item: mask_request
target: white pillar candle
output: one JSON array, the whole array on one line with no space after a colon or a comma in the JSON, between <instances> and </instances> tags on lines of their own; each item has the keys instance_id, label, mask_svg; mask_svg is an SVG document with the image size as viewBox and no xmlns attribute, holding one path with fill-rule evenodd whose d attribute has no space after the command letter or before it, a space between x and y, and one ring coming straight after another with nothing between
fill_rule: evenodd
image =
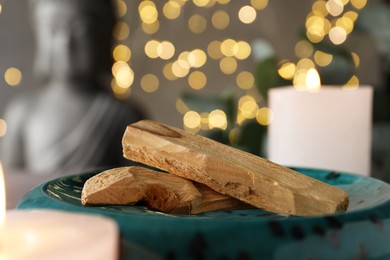
<instances>
[{"instance_id":1,"label":"white pillar candle","mask_svg":"<svg viewBox=\"0 0 390 260\"><path fill-rule=\"evenodd\" d=\"M111 219L94 215L90 215L54 210L11 210L6 213L6 219L1 231L0 259L32 259L49 260L53 259L74 260L99 259L103 260L112 259L118 259L119 255L118 250L119 249L118 242L119 238L117 224Z\"/></svg>"},{"instance_id":2,"label":"white pillar candle","mask_svg":"<svg viewBox=\"0 0 390 260\"><path fill-rule=\"evenodd\" d=\"M372 99L373 91L371 86L363 86L353 89L346 89L334 86L323 86L317 91L303 91L290 87L274 88L269 91L269 106L273 114L273 120L268 129L268 159L280 164L293 167L305 167L321 169L327 169L364 175L370 175L371 127L372 129Z\"/></svg>"}]
</instances>

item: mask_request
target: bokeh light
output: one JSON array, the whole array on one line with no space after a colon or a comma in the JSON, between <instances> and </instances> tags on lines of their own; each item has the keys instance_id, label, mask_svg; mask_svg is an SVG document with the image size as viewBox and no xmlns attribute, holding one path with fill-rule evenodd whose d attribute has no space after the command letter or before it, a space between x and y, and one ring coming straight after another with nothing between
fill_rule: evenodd
<instances>
[{"instance_id":1,"label":"bokeh light","mask_svg":"<svg viewBox=\"0 0 390 260\"><path fill-rule=\"evenodd\" d=\"M217 10L217 11L213 13L211 20L213 27L219 30L223 30L227 28L228 27L230 22L230 18L227 12L223 10Z\"/></svg>"},{"instance_id":2,"label":"bokeh light","mask_svg":"<svg viewBox=\"0 0 390 260\"><path fill-rule=\"evenodd\" d=\"M329 38L333 44L338 45L344 43L347 37L347 33L344 28L337 26L335 27L333 27L329 32Z\"/></svg>"},{"instance_id":3,"label":"bokeh light","mask_svg":"<svg viewBox=\"0 0 390 260\"><path fill-rule=\"evenodd\" d=\"M251 53L251 48L250 44L244 41L238 41L237 44L237 50L235 54L234 55L237 59L242 60L243 60L249 57Z\"/></svg>"},{"instance_id":4,"label":"bokeh light","mask_svg":"<svg viewBox=\"0 0 390 260\"><path fill-rule=\"evenodd\" d=\"M252 7L253 7L257 10L262 10L266 8L268 4L268 0L251 0L250 2Z\"/></svg>"},{"instance_id":5,"label":"bokeh light","mask_svg":"<svg viewBox=\"0 0 390 260\"><path fill-rule=\"evenodd\" d=\"M141 78L141 83L140 81L141 87L145 92L150 93L154 92L158 89L159 85L159 79L154 74L148 73Z\"/></svg>"},{"instance_id":6,"label":"bokeh light","mask_svg":"<svg viewBox=\"0 0 390 260\"><path fill-rule=\"evenodd\" d=\"M167 60L173 57L175 53L175 48L173 44L171 42L167 41L162 41L162 42L158 44L157 49L157 53L160 58L164 60Z\"/></svg>"},{"instance_id":7,"label":"bokeh light","mask_svg":"<svg viewBox=\"0 0 390 260\"><path fill-rule=\"evenodd\" d=\"M318 65L323 67L328 65L332 62L333 58L333 55L320 51L316 51L314 54L314 60L316 63Z\"/></svg>"},{"instance_id":8,"label":"bokeh light","mask_svg":"<svg viewBox=\"0 0 390 260\"><path fill-rule=\"evenodd\" d=\"M117 22L114 28L113 34L115 39L119 41L127 39L129 35L130 31L130 29L127 23L120 21L118 22Z\"/></svg>"},{"instance_id":9,"label":"bokeh light","mask_svg":"<svg viewBox=\"0 0 390 260\"><path fill-rule=\"evenodd\" d=\"M200 127L201 122L201 118L200 114L195 111L190 111L186 112L183 118L183 122L185 127L191 129L195 129Z\"/></svg>"},{"instance_id":10,"label":"bokeh light","mask_svg":"<svg viewBox=\"0 0 390 260\"><path fill-rule=\"evenodd\" d=\"M262 125L266 126L271 124L273 120L273 114L271 109L267 107L263 107L259 109L256 114L256 119L259 124Z\"/></svg>"},{"instance_id":11,"label":"bokeh light","mask_svg":"<svg viewBox=\"0 0 390 260\"><path fill-rule=\"evenodd\" d=\"M237 69L237 62L234 58L230 57L225 57L220 60L220 70L225 74L230 75L228 74L233 74Z\"/></svg>"},{"instance_id":12,"label":"bokeh light","mask_svg":"<svg viewBox=\"0 0 390 260\"><path fill-rule=\"evenodd\" d=\"M254 77L252 73L247 71L242 71L237 75L236 80L237 86L242 89L246 89L244 90L250 89L254 86L255 82L255 81Z\"/></svg>"},{"instance_id":13,"label":"bokeh light","mask_svg":"<svg viewBox=\"0 0 390 260\"><path fill-rule=\"evenodd\" d=\"M256 10L251 6L247 5L242 7L241 7L238 14L239 19L242 23L247 24L253 23L255 20L257 15Z\"/></svg>"},{"instance_id":14,"label":"bokeh light","mask_svg":"<svg viewBox=\"0 0 390 260\"><path fill-rule=\"evenodd\" d=\"M259 108L257 103L255 99L252 96L246 95L240 98L238 102L238 108L242 116L246 119L252 119L256 117L256 114Z\"/></svg>"},{"instance_id":15,"label":"bokeh light","mask_svg":"<svg viewBox=\"0 0 390 260\"><path fill-rule=\"evenodd\" d=\"M138 7L139 14L142 21L143 22L149 24L151 24L157 21L158 17L158 12L156 8L156 6L153 1L145 0L146 1L141 1Z\"/></svg>"},{"instance_id":16,"label":"bokeh light","mask_svg":"<svg viewBox=\"0 0 390 260\"><path fill-rule=\"evenodd\" d=\"M163 11L164 16L168 19L172 19L171 20L175 19L179 16L181 12L181 8L180 4L174 1L169 1L164 4Z\"/></svg>"},{"instance_id":17,"label":"bokeh light","mask_svg":"<svg viewBox=\"0 0 390 260\"><path fill-rule=\"evenodd\" d=\"M195 68L199 68L203 66L206 62L207 60L207 56L205 52L203 50L199 49L194 49L196 50L192 50L188 55L188 63L191 67Z\"/></svg>"},{"instance_id":18,"label":"bokeh light","mask_svg":"<svg viewBox=\"0 0 390 260\"><path fill-rule=\"evenodd\" d=\"M296 66L294 63L290 62L285 62L279 67L278 72L278 74L283 78L289 80L293 79L294 76L296 71Z\"/></svg>"},{"instance_id":19,"label":"bokeh light","mask_svg":"<svg viewBox=\"0 0 390 260\"><path fill-rule=\"evenodd\" d=\"M360 82L357 76L355 75L353 75L350 79L344 86L345 89L355 89L359 87Z\"/></svg>"},{"instance_id":20,"label":"bokeh light","mask_svg":"<svg viewBox=\"0 0 390 260\"><path fill-rule=\"evenodd\" d=\"M197 90L202 89L206 86L207 81L207 77L206 76L203 72L199 71L194 71L190 73L188 77L188 83L190 86L192 88Z\"/></svg>"},{"instance_id":21,"label":"bokeh light","mask_svg":"<svg viewBox=\"0 0 390 260\"><path fill-rule=\"evenodd\" d=\"M222 54L221 47L222 43L220 41L216 40L213 40L215 41L211 41L208 45L207 50L208 55L213 59L217 60L222 58L223 56L223 52Z\"/></svg>"},{"instance_id":22,"label":"bokeh light","mask_svg":"<svg viewBox=\"0 0 390 260\"><path fill-rule=\"evenodd\" d=\"M131 50L126 45L120 44L115 47L113 51L113 57L115 61L124 61L126 62L130 60L131 56Z\"/></svg>"},{"instance_id":23,"label":"bokeh light","mask_svg":"<svg viewBox=\"0 0 390 260\"><path fill-rule=\"evenodd\" d=\"M209 127L210 129L217 128L224 130L227 128L227 118L225 112L222 110L217 109L212 111L211 111L208 117L209 121Z\"/></svg>"},{"instance_id":24,"label":"bokeh light","mask_svg":"<svg viewBox=\"0 0 390 260\"><path fill-rule=\"evenodd\" d=\"M13 67L7 68L4 74L4 79L6 83L10 86L17 86L21 83L22 79L22 75L21 71L17 68Z\"/></svg>"},{"instance_id":25,"label":"bokeh light","mask_svg":"<svg viewBox=\"0 0 390 260\"><path fill-rule=\"evenodd\" d=\"M191 31L196 34L200 34L200 33L204 32L207 26L207 20L202 16L198 14L195 14L191 16L188 21L188 26Z\"/></svg>"}]
</instances>

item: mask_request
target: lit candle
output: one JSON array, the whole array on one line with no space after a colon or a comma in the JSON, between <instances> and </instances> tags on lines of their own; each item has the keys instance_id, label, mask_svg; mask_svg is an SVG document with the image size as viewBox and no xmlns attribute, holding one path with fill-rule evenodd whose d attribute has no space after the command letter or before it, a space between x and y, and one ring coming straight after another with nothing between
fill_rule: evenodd
<instances>
[{"instance_id":1,"label":"lit candle","mask_svg":"<svg viewBox=\"0 0 390 260\"><path fill-rule=\"evenodd\" d=\"M314 68L306 74L306 89L302 90L291 87L274 88L269 91L269 106L273 113L273 122L269 125L268 134L268 159L287 166L296 167L304 167L333 170L364 175L369 175L370 169L372 97L372 86L361 86L351 89L344 88L340 86L320 86L319 76Z\"/></svg>"},{"instance_id":2,"label":"lit candle","mask_svg":"<svg viewBox=\"0 0 390 260\"><path fill-rule=\"evenodd\" d=\"M0 259L84 259L118 259L119 255L118 250L118 242L119 238L117 225L114 221L104 217L54 210L11 210L6 212L5 208L5 189L3 175L3 171L0 164L0 197L2 205L0 216L1 223L0 252Z\"/></svg>"}]
</instances>

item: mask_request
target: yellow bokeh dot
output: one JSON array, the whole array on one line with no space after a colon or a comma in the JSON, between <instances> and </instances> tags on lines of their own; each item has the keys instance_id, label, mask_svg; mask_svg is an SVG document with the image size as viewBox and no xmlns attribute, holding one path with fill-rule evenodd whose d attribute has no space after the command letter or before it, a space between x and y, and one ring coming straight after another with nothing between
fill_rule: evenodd
<instances>
[{"instance_id":1,"label":"yellow bokeh dot","mask_svg":"<svg viewBox=\"0 0 390 260\"><path fill-rule=\"evenodd\" d=\"M134 78L134 73L133 71L127 63L122 61L118 61L113 64L112 69L112 73L118 86L124 88L128 88L132 85Z\"/></svg>"},{"instance_id":2,"label":"yellow bokeh dot","mask_svg":"<svg viewBox=\"0 0 390 260\"><path fill-rule=\"evenodd\" d=\"M272 123L273 117L272 110L267 107L263 107L259 109L256 114L256 119L259 124L264 125L268 125Z\"/></svg>"},{"instance_id":3,"label":"yellow bokeh dot","mask_svg":"<svg viewBox=\"0 0 390 260\"><path fill-rule=\"evenodd\" d=\"M219 109L217 109L212 111L211 111L209 115L209 127L210 129L217 128L224 130L227 128L227 118L225 112Z\"/></svg>"},{"instance_id":4,"label":"yellow bokeh dot","mask_svg":"<svg viewBox=\"0 0 390 260\"><path fill-rule=\"evenodd\" d=\"M188 77L188 82L191 88L199 90L200 89L204 88L207 82L207 78L205 74L203 72L199 71L194 71L190 73Z\"/></svg>"},{"instance_id":5,"label":"yellow bokeh dot","mask_svg":"<svg viewBox=\"0 0 390 260\"><path fill-rule=\"evenodd\" d=\"M220 46L221 51L225 56L230 57L234 56L238 51L238 45L236 41L232 39L228 38L230 39L225 39L221 44L221 48Z\"/></svg>"},{"instance_id":6,"label":"yellow bokeh dot","mask_svg":"<svg viewBox=\"0 0 390 260\"><path fill-rule=\"evenodd\" d=\"M189 111L184 114L183 121L185 127L192 129L200 127L201 122L201 118L200 114L194 111Z\"/></svg>"},{"instance_id":7,"label":"yellow bokeh dot","mask_svg":"<svg viewBox=\"0 0 390 260\"><path fill-rule=\"evenodd\" d=\"M116 98L121 99L127 99L131 94L131 88L123 88L121 87L117 84L115 79L113 79L111 83L111 85L112 91Z\"/></svg>"},{"instance_id":8,"label":"yellow bokeh dot","mask_svg":"<svg viewBox=\"0 0 390 260\"><path fill-rule=\"evenodd\" d=\"M118 17L122 17L126 15L127 11L127 6L124 0L117 0L117 11Z\"/></svg>"},{"instance_id":9,"label":"yellow bokeh dot","mask_svg":"<svg viewBox=\"0 0 390 260\"><path fill-rule=\"evenodd\" d=\"M328 14L327 8L326 7L326 3L328 2L324 1L320 0L320 1L317 0L317 1L313 3L312 8L313 13L318 16L326 17Z\"/></svg>"},{"instance_id":10,"label":"yellow bokeh dot","mask_svg":"<svg viewBox=\"0 0 390 260\"><path fill-rule=\"evenodd\" d=\"M294 75L296 71L296 65L294 63L290 62L286 62L282 64L278 70L278 74L283 78L288 80L293 79Z\"/></svg>"},{"instance_id":11,"label":"yellow bokeh dot","mask_svg":"<svg viewBox=\"0 0 390 260\"><path fill-rule=\"evenodd\" d=\"M249 24L253 22L256 18L257 14L255 9L251 6L248 5L241 7L239 11L238 16L240 21L245 24Z\"/></svg>"},{"instance_id":12,"label":"yellow bokeh dot","mask_svg":"<svg viewBox=\"0 0 390 260\"><path fill-rule=\"evenodd\" d=\"M239 88L244 89L249 89L253 87L254 86L255 80L253 74L247 71L243 71L239 73L236 78L236 82Z\"/></svg>"},{"instance_id":13,"label":"yellow bokeh dot","mask_svg":"<svg viewBox=\"0 0 390 260\"><path fill-rule=\"evenodd\" d=\"M226 5L226 4L230 3L230 0L217 0L218 3L222 5Z\"/></svg>"},{"instance_id":14,"label":"yellow bokeh dot","mask_svg":"<svg viewBox=\"0 0 390 260\"><path fill-rule=\"evenodd\" d=\"M145 92L150 93L154 92L158 89L159 85L159 79L153 74L145 74L141 79L141 87Z\"/></svg>"},{"instance_id":15,"label":"yellow bokeh dot","mask_svg":"<svg viewBox=\"0 0 390 260\"><path fill-rule=\"evenodd\" d=\"M202 7L206 7L208 4L209 6L210 0L193 0L193 3L197 6Z\"/></svg>"},{"instance_id":16,"label":"yellow bokeh dot","mask_svg":"<svg viewBox=\"0 0 390 260\"><path fill-rule=\"evenodd\" d=\"M268 0L251 0L250 2L253 7L257 10L262 10L266 8L268 4Z\"/></svg>"},{"instance_id":17,"label":"yellow bokeh dot","mask_svg":"<svg viewBox=\"0 0 390 260\"><path fill-rule=\"evenodd\" d=\"M173 63L170 63L166 64L163 68L163 75L164 75L166 79L171 80L176 80L177 78L173 72L172 67Z\"/></svg>"},{"instance_id":18,"label":"yellow bokeh dot","mask_svg":"<svg viewBox=\"0 0 390 260\"><path fill-rule=\"evenodd\" d=\"M250 44L244 41L238 41L237 44L237 50L234 56L238 59L241 60L243 60L249 57L251 53L251 49Z\"/></svg>"},{"instance_id":19,"label":"yellow bokeh dot","mask_svg":"<svg viewBox=\"0 0 390 260\"><path fill-rule=\"evenodd\" d=\"M6 134L7 130L7 124L5 120L1 119L0 120L0 137L2 137Z\"/></svg>"},{"instance_id":20,"label":"yellow bokeh dot","mask_svg":"<svg viewBox=\"0 0 390 260\"><path fill-rule=\"evenodd\" d=\"M220 60L220 70L225 74L232 74L236 71L237 67L237 62L234 58L228 57L226 57Z\"/></svg>"},{"instance_id":21,"label":"yellow bokeh dot","mask_svg":"<svg viewBox=\"0 0 390 260\"><path fill-rule=\"evenodd\" d=\"M238 102L238 107L241 114L245 119L252 119L256 117L256 114L258 109L258 105L256 101L252 96L246 95L242 97L241 97Z\"/></svg>"},{"instance_id":22,"label":"yellow bokeh dot","mask_svg":"<svg viewBox=\"0 0 390 260\"><path fill-rule=\"evenodd\" d=\"M344 43L347 37L347 33L344 28L338 26L334 26L329 32L329 38L333 44L338 45Z\"/></svg>"},{"instance_id":23,"label":"yellow bokeh dot","mask_svg":"<svg viewBox=\"0 0 390 260\"><path fill-rule=\"evenodd\" d=\"M367 3L367 0L350 0L351 4L357 9L361 9L365 7Z\"/></svg>"},{"instance_id":24,"label":"yellow bokeh dot","mask_svg":"<svg viewBox=\"0 0 390 260\"><path fill-rule=\"evenodd\" d=\"M7 84L11 86L17 86L21 83L22 79L22 74L20 70L14 67L11 67L7 69L4 74L4 79Z\"/></svg>"},{"instance_id":25,"label":"yellow bokeh dot","mask_svg":"<svg viewBox=\"0 0 390 260\"><path fill-rule=\"evenodd\" d=\"M119 21L121 22L117 22L114 28L113 33L114 36L116 40L120 40L118 41L124 40L129 36L130 30L130 29L127 23L123 22Z\"/></svg>"},{"instance_id":26,"label":"yellow bokeh dot","mask_svg":"<svg viewBox=\"0 0 390 260\"><path fill-rule=\"evenodd\" d=\"M160 24L158 20L153 23L145 23L143 22L141 26L142 26L142 30L146 33L148 34L152 34L156 33L159 29L160 28Z\"/></svg>"},{"instance_id":27,"label":"yellow bokeh dot","mask_svg":"<svg viewBox=\"0 0 390 260\"><path fill-rule=\"evenodd\" d=\"M181 66L179 62L177 61L175 61L172 65L172 73L176 76L174 77L182 78L188 75L189 71L189 67L185 67Z\"/></svg>"},{"instance_id":28,"label":"yellow bokeh dot","mask_svg":"<svg viewBox=\"0 0 390 260\"><path fill-rule=\"evenodd\" d=\"M221 30L225 29L229 26L230 20L230 18L227 12L223 10L219 10L215 12L214 12L211 19L212 24L216 29Z\"/></svg>"},{"instance_id":29,"label":"yellow bokeh dot","mask_svg":"<svg viewBox=\"0 0 390 260\"><path fill-rule=\"evenodd\" d=\"M310 59L306 58L302 58L304 59L300 59L297 63L296 68L298 70L307 70L311 68L314 68L315 66L314 62Z\"/></svg>"},{"instance_id":30,"label":"yellow bokeh dot","mask_svg":"<svg viewBox=\"0 0 390 260\"><path fill-rule=\"evenodd\" d=\"M145 45L144 50L146 55L150 58L158 58L159 56L158 52L158 48L160 44L161 43L156 40L149 40Z\"/></svg>"},{"instance_id":31,"label":"yellow bokeh dot","mask_svg":"<svg viewBox=\"0 0 390 260\"><path fill-rule=\"evenodd\" d=\"M350 19L354 22L356 21L358 17L358 13L357 13L353 11L347 11L349 12L345 12L343 15L343 17L349 18Z\"/></svg>"},{"instance_id":32,"label":"yellow bokeh dot","mask_svg":"<svg viewBox=\"0 0 390 260\"><path fill-rule=\"evenodd\" d=\"M179 113L184 114L189 111L189 108L188 107L182 99L178 98L175 103L175 105L176 109Z\"/></svg>"},{"instance_id":33,"label":"yellow bokeh dot","mask_svg":"<svg viewBox=\"0 0 390 260\"><path fill-rule=\"evenodd\" d=\"M347 82L343 88L348 89L355 89L359 87L359 82L360 84L358 77L355 75L353 75L348 82Z\"/></svg>"},{"instance_id":34,"label":"yellow bokeh dot","mask_svg":"<svg viewBox=\"0 0 390 260\"><path fill-rule=\"evenodd\" d=\"M208 55L213 59L218 60L216 59L221 59L223 56L223 54L221 50L221 42L216 40L215 41L211 41L208 45L207 50Z\"/></svg>"},{"instance_id":35,"label":"yellow bokeh dot","mask_svg":"<svg viewBox=\"0 0 390 260\"><path fill-rule=\"evenodd\" d=\"M323 66L327 66L332 62L333 58L333 55L320 51L316 51L314 55L314 61L320 66L325 67Z\"/></svg>"},{"instance_id":36,"label":"yellow bokeh dot","mask_svg":"<svg viewBox=\"0 0 390 260\"><path fill-rule=\"evenodd\" d=\"M113 57L115 61L124 61L126 62L130 60L131 56L131 50L125 45L120 44L115 47L113 51Z\"/></svg>"},{"instance_id":37,"label":"yellow bokeh dot","mask_svg":"<svg viewBox=\"0 0 390 260\"><path fill-rule=\"evenodd\" d=\"M188 21L188 26L190 30L194 33L198 34L203 33L207 26L207 22L206 19L202 16L198 14L195 14L191 16Z\"/></svg>"},{"instance_id":38,"label":"yellow bokeh dot","mask_svg":"<svg viewBox=\"0 0 390 260\"><path fill-rule=\"evenodd\" d=\"M337 16L341 14L344 10L344 5L342 1L340 0L329 0L328 2L327 0L326 6L327 10L331 15L336 17Z\"/></svg>"},{"instance_id":39,"label":"yellow bokeh dot","mask_svg":"<svg viewBox=\"0 0 390 260\"><path fill-rule=\"evenodd\" d=\"M171 42L167 41L162 41L157 47L157 52L158 56L162 59L167 60L173 57L173 56L175 52L175 48L173 44Z\"/></svg>"},{"instance_id":40,"label":"yellow bokeh dot","mask_svg":"<svg viewBox=\"0 0 390 260\"><path fill-rule=\"evenodd\" d=\"M172 20L178 18L181 12L181 7L179 4L179 3L172 1L168 1L168 2L164 4L163 11L164 16L167 18Z\"/></svg>"},{"instance_id":41,"label":"yellow bokeh dot","mask_svg":"<svg viewBox=\"0 0 390 260\"><path fill-rule=\"evenodd\" d=\"M199 49L195 49L188 54L188 64L192 67L197 68L201 67L205 64L207 60L207 56L205 52L203 50Z\"/></svg>"},{"instance_id":42,"label":"yellow bokeh dot","mask_svg":"<svg viewBox=\"0 0 390 260\"><path fill-rule=\"evenodd\" d=\"M139 4L138 9L140 17L142 21L143 22L148 24L153 23L158 20L158 12L155 5L153 1L150 1L146 0L148 1L143 1Z\"/></svg>"},{"instance_id":43,"label":"yellow bokeh dot","mask_svg":"<svg viewBox=\"0 0 390 260\"><path fill-rule=\"evenodd\" d=\"M313 52L313 45L309 42L305 40L299 40L295 46L295 54L300 58L307 58L311 56Z\"/></svg>"}]
</instances>

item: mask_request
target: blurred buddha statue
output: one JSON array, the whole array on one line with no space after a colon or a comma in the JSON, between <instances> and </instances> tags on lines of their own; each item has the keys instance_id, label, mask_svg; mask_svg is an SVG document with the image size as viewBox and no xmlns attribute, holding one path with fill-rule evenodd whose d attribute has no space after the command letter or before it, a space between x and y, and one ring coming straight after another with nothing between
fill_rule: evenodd
<instances>
[{"instance_id":1,"label":"blurred buddha statue","mask_svg":"<svg viewBox=\"0 0 390 260\"><path fill-rule=\"evenodd\" d=\"M113 29L116 19L116 8L110 0L30 0L30 7L37 46L34 69L42 85L30 93L25 92L10 103L6 110L4 117L7 123L7 133L1 141L1 160L7 168L23 168L27 173L41 174L66 171L72 169L85 169L125 165L129 163L122 156L121 139L127 124L140 120L143 116L139 109L128 102L120 101L113 96L110 89L112 59Z\"/></svg>"}]
</instances>

